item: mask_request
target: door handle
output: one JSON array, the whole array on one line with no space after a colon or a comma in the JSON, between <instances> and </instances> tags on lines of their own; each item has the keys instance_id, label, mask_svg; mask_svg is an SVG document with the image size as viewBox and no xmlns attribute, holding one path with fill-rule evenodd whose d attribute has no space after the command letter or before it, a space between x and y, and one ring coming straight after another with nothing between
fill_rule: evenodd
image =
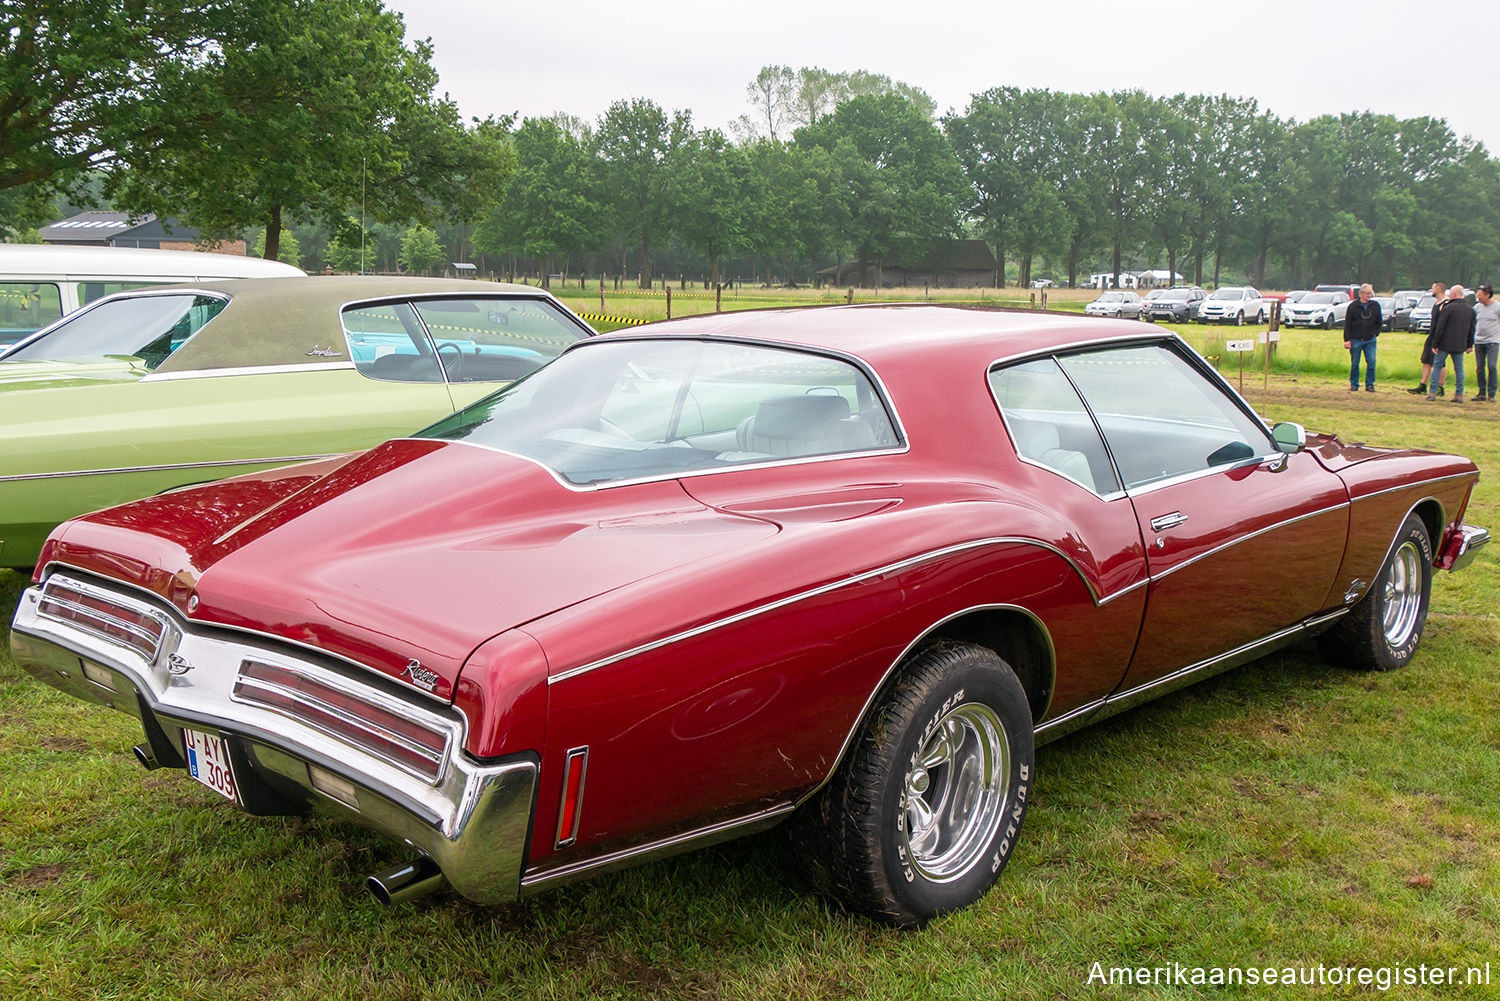
<instances>
[{"instance_id":1,"label":"door handle","mask_svg":"<svg viewBox=\"0 0 1500 1001\"><path fill-rule=\"evenodd\" d=\"M1169 514L1153 518L1150 523L1152 530L1158 532L1177 527L1185 523L1189 517L1179 512L1173 512Z\"/></svg>"}]
</instances>

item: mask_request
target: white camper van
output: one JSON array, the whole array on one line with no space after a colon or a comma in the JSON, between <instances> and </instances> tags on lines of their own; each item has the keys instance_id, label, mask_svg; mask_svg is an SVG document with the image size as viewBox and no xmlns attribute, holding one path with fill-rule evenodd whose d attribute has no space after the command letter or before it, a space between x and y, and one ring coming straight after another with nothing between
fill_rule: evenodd
<instances>
[{"instance_id":1,"label":"white camper van","mask_svg":"<svg viewBox=\"0 0 1500 1001\"><path fill-rule=\"evenodd\" d=\"M297 268L279 262L241 256L183 251L135 248L80 247L28 244L0 244L0 349L57 320L63 315L106 295L143 286L228 278L296 276L306 274Z\"/></svg>"}]
</instances>

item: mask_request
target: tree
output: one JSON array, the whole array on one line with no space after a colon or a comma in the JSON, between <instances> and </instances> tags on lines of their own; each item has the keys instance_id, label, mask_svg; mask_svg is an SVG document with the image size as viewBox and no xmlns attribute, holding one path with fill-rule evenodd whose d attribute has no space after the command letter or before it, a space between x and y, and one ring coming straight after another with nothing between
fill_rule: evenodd
<instances>
[{"instance_id":1,"label":"tree","mask_svg":"<svg viewBox=\"0 0 1500 1001\"><path fill-rule=\"evenodd\" d=\"M676 227L679 238L689 248L708 257L711 283L718 284L720 260L744 244L744 198L748 168L744 154L716 130L708 130L692 137L679 149L674 165L675 201L678 206Z\"/></svg>"},{"instance_id":2,"label":"tree","mask_svg":"<svg viewBox=\"0 0 1500 1001\"><path fill-rule=\"evenodd\" d=\"M282 234L277 260L294 266L301 267L302 253L297 238L288 230ZM266 232L261 229L254 246L253 251L256 256L264 258L266 246Z\"/></svg>"},{"instance_id":3,"label":"tree","mask_svg":"<svg viewBox=\"0 0 1500 1001\"><path fill-rule=\"evenodd\" d=\"M671 235L675 197L680 190L673 181L674 157L692 135L690 114L678 111L669 118L661 107L646 99L615 102L602 117L595 132L596 149L604 181L603 190L610 193L619 232L624 240L637 242L641 252L639 287L650 288L652 277L651 250L665 243Z\"/></svg>"},{"instance_id":4,"label":"tree","mask_svg":"<svg viewBox=\"0 0 1500 1001\"><path fill-rule=\"evenodd\" d=\"M476 229L473 238L476 249L485 254L519 253L544 258L543 283L548 286L554 253L572 254L596 242L600 234L598 224L601 216L594 162L583 142L553 119L526 119L512 137L517 167L506 183L498 203Z\"/></svg>"},{"instance_id":5,"label":"tree","mask_svg":"<svg viewBox=\"0 0 1500 1001\"><path fill-rule=\"evenodd\" d=\"M446 254L435 233L431 228L418 224L408 228L402 239L400 255L398 261L405 270L421 274L428 274L445 259Z\"/></svg>"},{"instance_id":6,"label":"tree","mask_svg":"<svg viewBox=\"0 0 1500 1001\"><path fill-rule=\"evenodd\" d=\"M379 0L240 0L239 5L249 16L241 34L223 42L216 57L220 70L199 81L171 112L193 118L216 115L219 134L209 143L185 129L166 134L150 157L133 161L130 175L118 179L115 190L126 207L174 214L201 227L208 236L224 236L258 223L267 229L267 254L277 255L284 215L335 217L361 201L376 218L397 219L430 213L434 199L456 193L474 168L504 170L495 145L479 143L459 126L453 104L431 96L436 80L427 43L406 46L401 16L384 10Z\"/></svg>"},{"instance_id":7,"label":"tree","mask_svg":"<svg viewBox=\"0 0 1500 1001\"><path fill-rule=\"evenodd\" d=\"M845 186L851 239L862 263L873 262L878 267L889 256L912 258L931 252L935 241L955 234L964 175L951 146L930 118L903 96L892 94L852 98L831 115L796 132L798 146L822 148L832 154Z\"/></svg>"},{"instance_id":8,"label":"tree","mask_svg":"<svg viewBox=\"0 0 1500 1001\"><path fill-rule=\"evenodd\" d=\"M143 160L165 136L187 132L203 136L218 116L211 106L182 107L179 102L202 80L219 72L218 48L248 27L246 4L232 0L212 0L191 4L154 0L7 0L0 40L0 190L31 184L49 189L91 168Z\"/></svg>"}]
</instances>

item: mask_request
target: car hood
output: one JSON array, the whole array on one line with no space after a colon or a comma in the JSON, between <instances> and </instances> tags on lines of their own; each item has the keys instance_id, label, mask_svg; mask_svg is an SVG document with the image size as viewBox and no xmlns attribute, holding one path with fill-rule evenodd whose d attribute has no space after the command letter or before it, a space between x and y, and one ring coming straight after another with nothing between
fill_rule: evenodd
<instances>
[{"instance_id":1,"label":"car hood","mask_svg":"<svg viewBox=\"0 0 1500 1001\"><path fill-rule=\"evenodd\" d=\"M160 496L77 519L56 532L42 558L128 580L168 598L189 619L261 632L331 652L403 680L410 660L438 676L434 694L449 699L468 653L489 638L528 621L645 578L775 535L779 528L765 519L716 511L695 500L674 480L581 491L561 484L549 471L528 460L469 444L412 439L392 441L353 458L243 477Z\"/></svg>"},{"instance_id":2,"label":"car hood","mask_svg":"<svg viewBox=\"0 0 1500 1001\"><path fill-rule=\"evenodd\" d=\"M140 359L126 356L110 356L96 359L33 361L0 361L0 391L20 391L38 389L63 388L103 383L136 381L148 373Z\"/></svg>"}]
</instances>

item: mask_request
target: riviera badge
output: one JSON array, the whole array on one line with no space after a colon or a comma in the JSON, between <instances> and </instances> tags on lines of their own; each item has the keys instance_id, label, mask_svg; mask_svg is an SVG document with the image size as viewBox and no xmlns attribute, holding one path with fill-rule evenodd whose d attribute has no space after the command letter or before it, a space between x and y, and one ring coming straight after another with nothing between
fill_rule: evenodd
<instances>
[{"instance_id":1,"label":"riviera badge","mask_svg":"<svg viewBox=\"0 0 1500 1001\"><path fill-rule=\"evenodd\" d=\"M414 684L425 691L430 692L434 691L439 680L439 674L423 667L418 660L413 658L409 660L402 673L408 675Z\"/></svg>"}]
</instances>

